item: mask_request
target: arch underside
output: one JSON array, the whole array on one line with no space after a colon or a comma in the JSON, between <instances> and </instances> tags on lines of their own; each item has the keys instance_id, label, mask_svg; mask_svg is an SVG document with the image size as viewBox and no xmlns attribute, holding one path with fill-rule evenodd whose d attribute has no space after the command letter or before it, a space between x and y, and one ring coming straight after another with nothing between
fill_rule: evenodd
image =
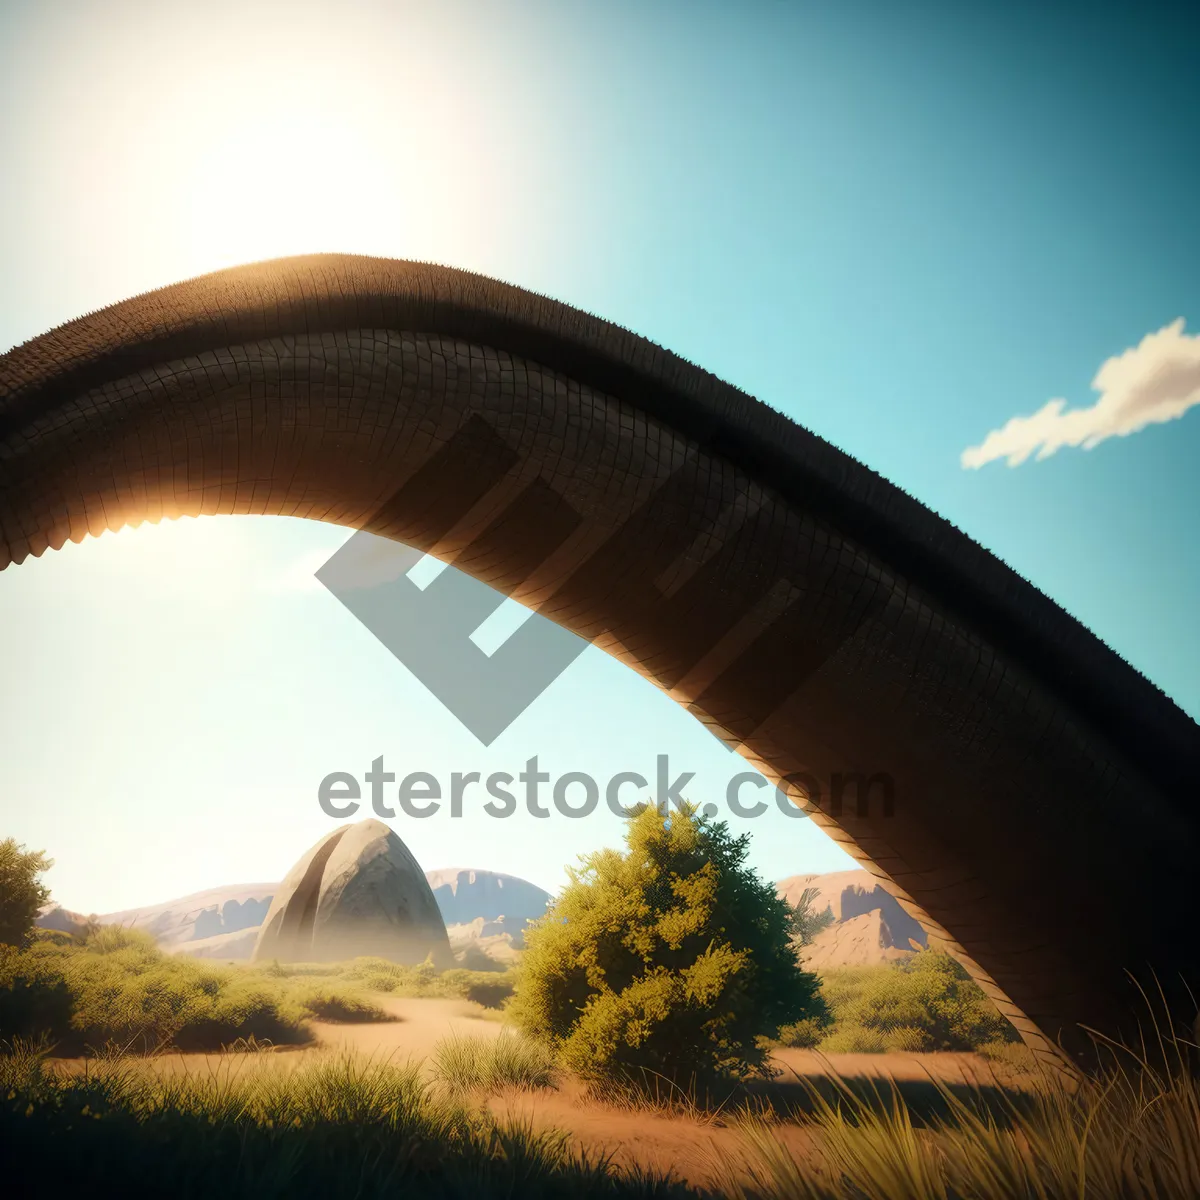
<instances>
[{"instance_id":1,"label":"arch underside","mask_svg":"<svg viewBox=\"0 0 1200 1200\"><path fill-rule=\"evenodd\" d=\"M137 298L56 330L0 358L0 565L136 521L186 514L287 514L367 529L435 554L605 648L669 692L774 779L884 772L894 781L893 809L809 810L834 839L887 882L905 908L965 964L1039 1053L1083 1047L1079 1025L1125 1037L1137 998L1125 972L1154 972L1170 993L1194 981L1189 887L1199 822L1191 794L1198 757L1197 728L1132 669L1011 571L927 510L798 426L647 342L555 303L461 272L382 260L322 256L237 269Z\"/></svg>"}]
</instances>

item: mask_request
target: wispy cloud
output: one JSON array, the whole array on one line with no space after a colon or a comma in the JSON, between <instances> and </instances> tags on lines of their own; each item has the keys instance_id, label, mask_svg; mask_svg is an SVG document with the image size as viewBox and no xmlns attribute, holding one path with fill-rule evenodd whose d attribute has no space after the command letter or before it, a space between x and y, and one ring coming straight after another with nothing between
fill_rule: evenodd
<instances>
[{"instance_id":1,"label":"wispy cloud","mask_svg":"<svg viewBox=\"0 0 1200 1200\"><path fill-rule=\"evenodd\" d=\"M1045 459L1064 446L1092 448L1108 438L1136 433L1148 425L1175 420L1200 403L1200 335L1185 335L1183 317L1154 333L1147 334L1138 345L1104 362L1091 385L1101 396L1091 407L1067 409L1065 399L1053 399L1034 415L1013 417L1002 428L991 431L980 445L967 448L961 455L962 467L975 469L1003 457L1011 468L1025 462L1034 451L1038 460Z\"/></svg>"}]
</instances>

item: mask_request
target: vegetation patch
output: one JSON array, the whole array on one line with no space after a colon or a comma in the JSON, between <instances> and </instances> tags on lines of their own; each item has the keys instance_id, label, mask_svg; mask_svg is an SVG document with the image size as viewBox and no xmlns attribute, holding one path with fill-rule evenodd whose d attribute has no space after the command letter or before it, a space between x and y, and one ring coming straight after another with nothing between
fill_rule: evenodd
<instances>
[{"instance_id":1,"label":"vegetation patch","mask_svg":"<svg viewBox=\"0 0 1200 1200\"><path fill-rule=\"evenodd\" d=\"M554 1061L544 1046L532 1040L508 1031L492 1037L452 1035L437 1042L431 1058L435 1078L454 1093L474 1092L493 1093L507 1089L534 1090L553 1086L555 1077Z\"/></svg>"},{"instance_id":2,"label":"vegetation patch","mask_svg":"<svg viewBox=\"0 0 1200 1200\"><path fill-rule=\"evenodd\" d=\"M69 1194L240 1200L369 1200L400 1196L417 1200L484 1200L493 1197L635 1200L700 1198L695 1191L651 1173L618 1171L607 1159L590 1159L572 1149L565 1135L499 1122L480 1109L470 1110L421 1078L420 1067L377 1063L351 1056L305 1064L290 1072L237 1073L163 1079L138 1060L119 1055L100 1058L84 1076L66 1076L48 1067L40 1050L19 1044L0 1056L0 1144L22 1148L20 1154L6 1155L4 1186L11 1195Z\"/></svg>"},{"instance_id":3,"label":"vegetation patch","mask_svg":"<svg viewBox=\"0 0 1200 1200\"><path fill-rule=\"evenodd\" d=\"M45 1037L55 1042L59 1053L73 1054L96 1051L112 1044L141 1054L169 1047L180 1050L217 1050L240 1038L283 1045L312 1041L311 1019L349 1021L386 1020L390 1017L355 984L328 977L318 983L307 973L286 974L268 969L218 965L162 952L147 933L109 925L90 934L84 942L37 938L25 949L0 945L0 1038Z\"/></svg>"},{"instance_id":4,"label":"vegetation patch","mask_svg":"<svg viewBox=\"0 0 1200 1200\"><path fill-rule=\"evenodd\" d=\"M1019 1095L974 1084L963 1090L940 1084L940 1114L926 1119L915 1113L894 1081L878 1082L871 1091L853 1087L835 1076L805 1081L810 1096L806 1123L812 1136L800 1152L771 1114L743 1110L736 1121L742 1143L736 1154L709 1155L713 1189L728 1200L840 1200L845 1197L879 1200L1073 1200L1194 1200L1200 1193L1200 1084L1191 1059L1195 1046L1158 1029L1149 1036L1163 1052L1164 1066L1152 1069L1138 1054L1115 1049L1097 1074L1072 1081L1061 1075L1039 1077L1038 1086Z\"/></svg>"},{"instance_id":5,"label":"vegetation patch","mask_svg":"<svg viewBox=\"0 0 1200 1200\"><path fill-rule=\"evenodd\" d=\"M831 968L821 972L822 992L829 1011L829 1024L822 1026L814 1022L782 1030L777 1043L783 1045L813 1047L827 1053L859 1053L953 1051L976 1051L988 1045L996 1057L996 1047L1017 1044L1020 1036L958 962L944 952L925 950L899 963L868 967Z\"/></svg>"},{"instance_id":6,"label":"vegetation patch","mask_svg":"<svg viewBox=\"0 0 1200 1200\"><path fill-rule=\"evenodd\" d=\"M606 849L585 858L550 911L528 931L510 1012L522 1030L549 1047L565 1067L583 1079L599 1084L651 1075L676 1083L736 1079L770 1071L764 1037L776 1037L781 1026L825 1014L817 978L801 968L792 945L792 909L745 865L749 838L731 836L726 825L701 818L693 810L664 814L648 806L628 823L626 853Z\"/></svg>"}]
</instances>

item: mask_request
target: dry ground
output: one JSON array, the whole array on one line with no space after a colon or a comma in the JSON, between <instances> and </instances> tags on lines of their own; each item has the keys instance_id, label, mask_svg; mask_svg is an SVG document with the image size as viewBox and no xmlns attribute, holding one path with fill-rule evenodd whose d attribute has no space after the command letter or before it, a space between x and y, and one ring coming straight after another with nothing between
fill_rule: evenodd
<instances>
[{"instance_id":1,"label":"dry ground","mask_svg":"<svg viewBox=\"0 0 1200 1200\"><path fill-rule=\"evenodd\" d=\"M499 1116L566 1131L577 1146L595 1155L610 1155L619 1163L669 1171L701 1187L708 1182L711 1155L726 1156L738 1145L738 1134L731 1121L732 1109L703 1112L684 1105L635 1108L627 1105L605 1103L589 1096L577 1080L565 1079L555 1089L497 1094L484 1101ZM224 1077L231 1073L291 1070L312 1058L351 1049L379 1061L426 1060L439 1040L451 1034L495 1038L506 1028L496 1014L463 1000L377 996L372 996L394 1020L368 1024L313 1023L319 1037L312 1045L266 1053L162 1054L150 1060L155 1071ZM781 1077L755 1089L755 1097L783 1114L806 1101L805 1080L819 1080L835 1073L857 1087L872 1087L892 1079L899 1085L910 1105L938 1104L936 1081L955 1089L977 1084L1018 1088L1033 1086L1031 1080L970 1054L839 1054L824 1056L813 1051L781 1050L773 1057ZM802 1151L810 1138L803 1124L784 1119L777 1128L786 1141ZM85 1059L59 1060L67 1070L83 1070Z\"/></svg>"}]
</instances>

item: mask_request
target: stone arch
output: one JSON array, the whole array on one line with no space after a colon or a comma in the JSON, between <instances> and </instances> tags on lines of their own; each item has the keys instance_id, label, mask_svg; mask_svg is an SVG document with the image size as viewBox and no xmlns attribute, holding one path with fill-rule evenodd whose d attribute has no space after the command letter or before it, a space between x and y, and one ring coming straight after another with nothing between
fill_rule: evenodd
<instances>
[{"instance_id":1,"label":"stone arch","mask_svg":"<svg viewBox=\"0 0 1200 1200\"><path fill-rule=\"evenodd\" d=\"M1196 792L1200 732L1168 698L1030 584L917 501L795 423L682 359L616 326L512 286L434 265L329 254L227 270L137 297L65 325L0 357L0 568L105 529L182 514L291 514L366 529L434 553L608 650L668 691L802 802L828 779L885 772L893 786L891 812L868 802L810 815L889 885L906 909L962 960L1039 1053L1085 1048L1079 1025L1122 1036L1138 1003L1126 972L1154 973L1181 1010L1195 977L1190 882L1200 831Z\"/></svg>"}]
</instances>

